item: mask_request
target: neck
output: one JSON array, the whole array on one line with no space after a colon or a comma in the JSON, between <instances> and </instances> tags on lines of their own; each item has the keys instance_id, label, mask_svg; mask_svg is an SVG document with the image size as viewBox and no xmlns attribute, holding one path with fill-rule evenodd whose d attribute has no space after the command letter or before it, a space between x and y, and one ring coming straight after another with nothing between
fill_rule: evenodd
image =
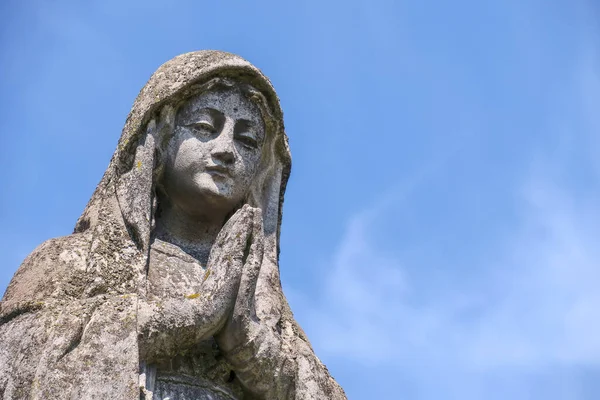
<instances>
[{"instance_id":1,"label":"neck","mask_svg":"<svg viewBox=\"0 0 600 400\"><path fill-rule=\"evenodd\" d=\"M207 215L197 215L191 216L179 207L168 202L162 202L161 207L161 214L156 222L155 237L178 246L187 253L194 257L203 265L207 263L211 248L223 224L224 220L221 216L212 218Z\"/></svg>"}]
</instances>

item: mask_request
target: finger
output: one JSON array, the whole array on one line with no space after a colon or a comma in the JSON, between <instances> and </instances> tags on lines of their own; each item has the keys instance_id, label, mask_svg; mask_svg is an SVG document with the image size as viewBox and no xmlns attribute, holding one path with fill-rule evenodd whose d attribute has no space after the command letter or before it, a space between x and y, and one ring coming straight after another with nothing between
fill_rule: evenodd
<instances>
[{"instance_id":1,"label":"finger","mask_svg":"<svg viewBox=\"0 0 600 400\"><path fill-rule=\"evenodd\" d=\"M248 318L256 318L254 301L255 297L256 286L262 263L264 251L264 236L262 218L262 213L260 209L254 209L251 242L249 252L244 264L236 301L233 313L233 319L243 323Z\"/></svg>"},{"instance_id":2,"label":"finger","mask_svg":"<svg viewBox=\"0 0 600 400\"><path fill-rule=\"evenodd\" d=\"M210 305L216 318L214 326L218 331L225 324L233 309L242 273L244 252L251 234L253 211L245 206L223 230L222 240L228 240L224 246L213 246L201 291L201 296L210 300Z\"/></svg>"},{"instance_id":3,"label":"finger","mask_svg":"<svg viewBox=\"0 0 600 400\"><path fill-rule=\"evenodd\" d=\"M229 219L221 229L211 249L211 255L216 255L230 248L233 239L238 239L243 236L247 237L249 233L251 219L250 208L247 204L235 212L233 216ZM209 255L209 262L211 257Z\"/></svg>"},{"instance_id":4,"label":"finger","mask_svg":"<svg viewBox=\"0 0 600 400\"><path fill-rule=\"evenodd\" d=\"M221 229L218 236L217 235L216 243L221 244L226 241L227 237L231 232L233 228L237 223L237 221L244 217L248 218L250 216L246 215L250 212L250 208L248 204L244 204L243 206L234 213L224 225Z\"/></svg>"},{"instance_id":5,"label":"finger","mask_svg":"<svg viewBox=\"0 0 600 400\"><path fill-rule=\"evenodd\" d=\"M216 285L216 290L226 284L237 286L243 265L243 259L245 248L251 233L253 212L248 207L244 207L235 214L228 222L221 231L216 241L211 250L208 262L203 288L210 289Z\"/></svg>"}]
</instances>

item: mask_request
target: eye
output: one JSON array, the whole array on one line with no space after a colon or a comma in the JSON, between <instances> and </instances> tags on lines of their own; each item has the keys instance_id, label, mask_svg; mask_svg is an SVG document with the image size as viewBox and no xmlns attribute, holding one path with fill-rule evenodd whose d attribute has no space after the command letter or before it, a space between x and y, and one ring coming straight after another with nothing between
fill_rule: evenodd
<instances>
[{"instance_id":1,"label":"eye","mask_svg":"<svg viewBox=\"0 0 600 400\"><path fill-rule=\"evenodd\" d=\"M251 136L247 135L239 134L240 135L236 135L236 140L242 144L245 147L249 149L257 149L258 147L258 143L256 139Z\"/></svg>"},{"instance_id":2,"label":"eye","mask_svg":"<svg viewBox=\"0 0 600 400\"><path fill-rule=\"evenodd\" d=\"M205 120L202 120L191 124L185 125L188 128L194 131L194 133L198 133L207 135L208 134L212 134L217 131L216 130L214 126L210 122Z\"/></svg>"}]
</instances>

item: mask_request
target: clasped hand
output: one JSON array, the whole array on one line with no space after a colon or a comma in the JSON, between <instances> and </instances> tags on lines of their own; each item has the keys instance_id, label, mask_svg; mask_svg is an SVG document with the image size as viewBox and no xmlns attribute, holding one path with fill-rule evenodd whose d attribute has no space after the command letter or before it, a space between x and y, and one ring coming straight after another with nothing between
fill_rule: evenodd
<instances>
[{"instance_id":1,"label":"clasped hand","mask_svg":"<svg viewBox=\"0 0 600 400\"><path fill-rule=\"evenodd\" d=\"M250 324L256 321L254 302L255 289L263 256L264 239L261 210L244 204L225 224L213 244L199 294L193 298L167 299L159 304L141 301L138 310L138 326L141 356L147 361L157 358L169 357L191 348L200 341L216 336L219 344L226 351L245 339Z\"/></svg>"}]
</instances>

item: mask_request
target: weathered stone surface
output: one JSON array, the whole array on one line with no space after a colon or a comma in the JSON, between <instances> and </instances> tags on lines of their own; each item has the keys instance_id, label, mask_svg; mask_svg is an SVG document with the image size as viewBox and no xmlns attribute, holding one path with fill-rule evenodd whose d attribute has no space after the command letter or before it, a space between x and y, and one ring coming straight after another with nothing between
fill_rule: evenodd
<instances>
[{"instance_id":1,"label":"weathered stone surface","mask_svg":"<svg viewBox=\"0 0 600 400\"><path fill-rule=\"evenodd\" d=\"M130 113L111 163L70 236L49 240L36 249L19 268L0 303L0 398L10 399L346 399L343 392L314 353L304 333L294 319L281 288L278 261L279 239L284 191L292 164L276 92L258 69L236 55L214 51L202 51L180 55L159 68L139 94Z\"/></svg>"}]
</instances>

